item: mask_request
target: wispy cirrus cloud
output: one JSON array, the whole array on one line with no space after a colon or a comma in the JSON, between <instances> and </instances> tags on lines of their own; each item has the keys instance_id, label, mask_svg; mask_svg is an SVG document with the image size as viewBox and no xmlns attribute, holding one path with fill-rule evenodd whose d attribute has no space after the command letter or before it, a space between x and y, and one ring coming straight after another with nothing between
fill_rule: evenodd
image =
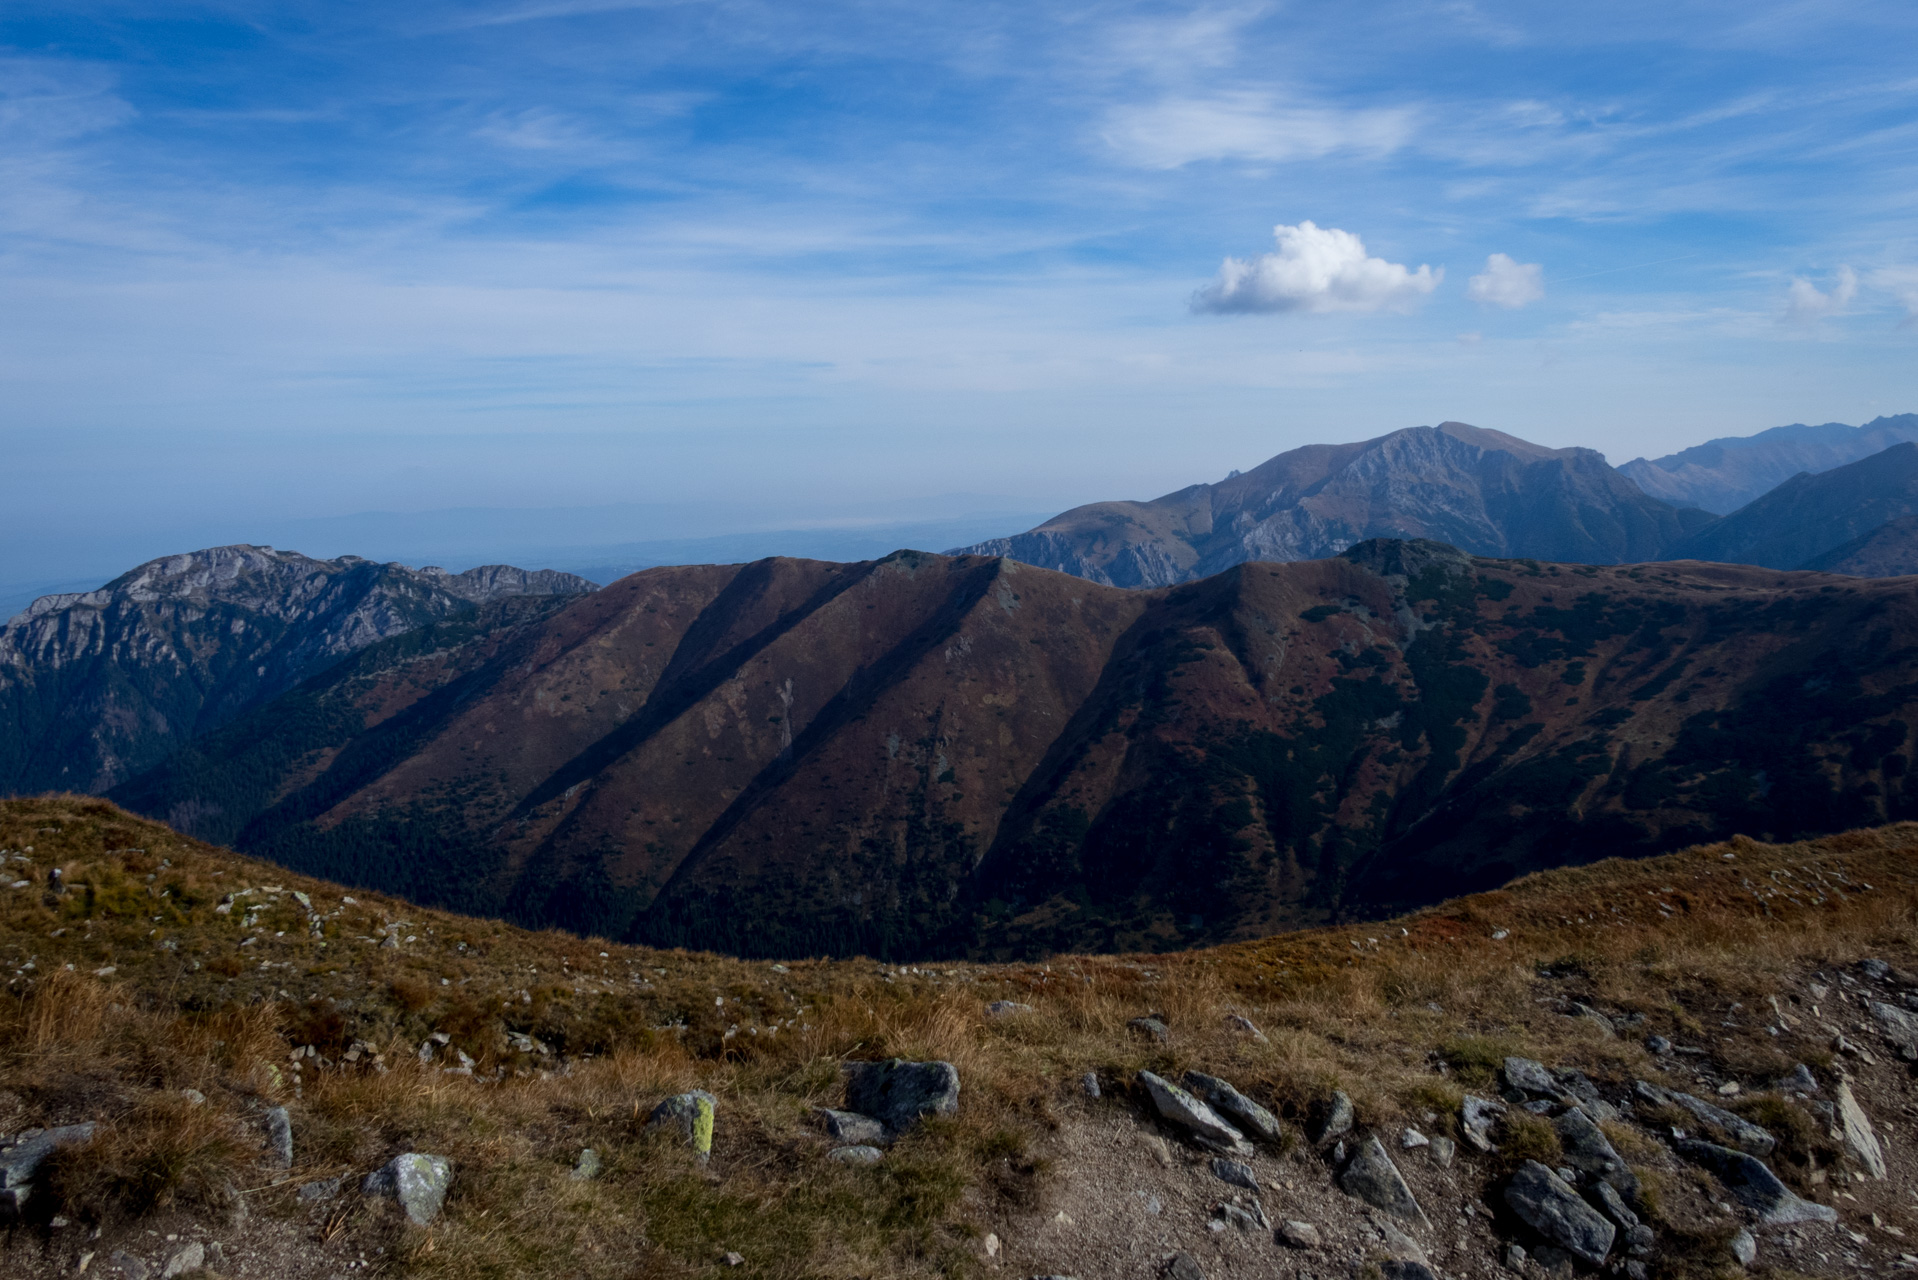
<instances>
[{"instance_id":1,"label":"wispy cirrus cloud","mask_svg":"<svg viewBox=\"0 0 1918 1280\"><path fill-rule=\"evenodd\" d=\"M1368 312L1409 310L1437 287L1444 273L1423 264L1415 270L1369 255L1359 235L1335 228L1321 228L1309 221L1274 227L1277 251L1250 259L1226 258L1216 278L1193 295L1193 311L1218 314L1305 312Z\"/></svg>"}]
</instances>

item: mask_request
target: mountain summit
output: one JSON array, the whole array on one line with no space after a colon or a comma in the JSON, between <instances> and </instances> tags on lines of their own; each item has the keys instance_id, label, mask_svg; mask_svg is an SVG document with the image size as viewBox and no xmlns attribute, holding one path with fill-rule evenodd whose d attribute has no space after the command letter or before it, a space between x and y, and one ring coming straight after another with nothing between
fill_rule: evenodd
<instances>
[{"instance_id":1,"label":"mountain summit","mask_svg":"<svg viewBox=\"0 0 1918 1280\"><path fill-rule=\"evenodd\" d=\"M349 556L327 561L269 547L239 544L162 557L139 566L95 591L42 597L0 630L0 748L0 795L42 790L101 791L152 765L193 737L281 693L346 655L428 623L471 615L510 598L533 597L535 603L516 612L538 612L554 599L592 591L596 585L572 574L492 565L453 575L438 567L416 569Z\"/></svg>"},{"instance_id":2,"label":"mountain summit","mask_svg":"<svg viewBox=\"0 0 1918 1280\"><path fill-rule=\"evenodd\" d=\"M1216 484L1193 485L1148 502L1102 502L1072 509L1023 534L975 544L958 553L1002 556L1115 586L1155 587L1190 581L1248 561L1284 562L1328 558L1369 537L1428 538L1480 555L1605 564L1652 560L1711 519L1705 512L1683 512L1644 493L1591 449L1550 449L1495 431L1448 421L1436 427L1414 427L1355 444L1302 446Z\"/></svg>"}]
</instances>

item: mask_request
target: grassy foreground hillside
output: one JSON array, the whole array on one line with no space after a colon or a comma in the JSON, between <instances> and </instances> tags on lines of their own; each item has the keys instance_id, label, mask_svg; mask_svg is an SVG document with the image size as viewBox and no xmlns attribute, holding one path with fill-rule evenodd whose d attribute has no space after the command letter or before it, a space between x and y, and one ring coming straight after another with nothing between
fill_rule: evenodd
<instances>
[{"instance_id":1,"label":"grassy foreground hillside","mask_svg":"<svg viewBox=\"0 0 1918 1280\"><path fill-rule=\"evenodd\" d=\"M52 1156L0 1258L7 1275L152 1273L194 1242L209 1273L239 1276L683 1276L1158 1275L1184 1253L1208 1276L1365 1274L1403 1244L1334 1186L1334 1169L1302 1134L1336 1088L1352 1096L1358 1127L1383 1137L1430 1221L1409 1232L1440 1276L1507 1276L1505 1243L1529 1240L1498 1192L1522 1158L1561 1159L1551 1125L1513 1107L1495 1152L1442 1163L1401 1144L1404 1127L1456 1140L1460 1097L1491 1093L1508 1054L1581 1071L1616 1101L1639 1079L1704 1096L1777 1134L1771 1165L1797 1194L1838 1209L1840 1224L1759 1229L1755 1270L1824 1275L1882 1273L1918 1246L1918 1119L1909 1067L1872 1021L1866 999L1896 1004L1918 958L1918 823L1775 847L1746 841L1550 873L1397 920L1140 959L1062 955L1045 964L888 966L860 960L767 962L637 948L452 915L315 881L190 840L89 797L0 801L0 962L0 1134L95 1120L95 1138ZM1263 1233L1211 1226L1238 1192L1150 1109L1136 1076L1197 1068L1229 1080L1280 1115L1287 1138L1252 1157L1266 1214L1316 1224L1323 1246L1291 1250ZM1706 1173L1678 1161L1660 1139L1687 1119L1641 1103L1605 1130L1642 1179L1658 1246L1644 1259L1649 1275L1703 1275L1730 1269L1741 1211ZM931 1118L869 1166L834 1163L813 1107L842 1105L841 1062L892 1056L954 1062L963 1084L958 1114ZM449 1157L455 1170L444 1214L424 1228L356 1192L360 1176L409 1149ZM1885 1146L1886 1177L1872 1178L1814 1107L1771 1086L1802 1062L1831 1094L1845 1079ZM694 1087L718 1098L713 1158L705 1163L643 1122L659 1099ZM259 1118L272 1105L292 1116L293 1168L270 1168ZM604 1162L595 1180L570 1173L589 1146ZM1163 1042L1128 1025L1148 1013L1170 1029ZM309 1188L346 1174L338 1195ZM1030 1006L993 1017L988 1002Z\"/></svg>"}]
</instances>

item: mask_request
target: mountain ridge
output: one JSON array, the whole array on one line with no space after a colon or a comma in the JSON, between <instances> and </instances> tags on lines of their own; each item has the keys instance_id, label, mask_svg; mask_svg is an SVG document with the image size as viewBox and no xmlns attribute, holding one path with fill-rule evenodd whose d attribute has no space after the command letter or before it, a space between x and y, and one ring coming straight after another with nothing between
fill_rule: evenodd
<instances>
[{"instance_id":1,"label":"mountain ridge","mask_svg":"<svg viewBox=\"0 0 1918 1280\"><path fill-rule=\"evenodd\" d=\"M1890 520L1918 513L1918 442L1897 444L1864 459L1818 473L1802 472L1732 514L1699 531L1673 549L1676 556L1779 568L1809 567L1841 544L1870 535Z\"/></svg>"},{"instance_id":2,"label":"mountain ridge","mask_svg":"<svg viewBox=\"0 0 1918 1280\"><path fill-rule=\"evenodd\" d=\"M1635 458L1617 468L1648 494L1679 507L1691 506L1724 516L1748 504L1801 472L1821 473L1875 454L1894 444L1918 440L1918 414L1882 416L1859 426L1833 422L1813 426L1791 424L1740 437L1721 437L1657 459Z\"/></svg>"}]
</instances>

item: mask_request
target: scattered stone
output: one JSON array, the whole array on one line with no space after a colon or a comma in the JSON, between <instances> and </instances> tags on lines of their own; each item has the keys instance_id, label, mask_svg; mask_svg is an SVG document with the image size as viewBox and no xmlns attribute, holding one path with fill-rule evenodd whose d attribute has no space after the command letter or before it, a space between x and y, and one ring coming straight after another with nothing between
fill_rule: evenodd
<instances>
[{"instance_id":1,"label":"scattered stone","mask_svg":"<svg viewBox=\"0 0 1918 1280\"><path fill-rule=\"evenodd\" d=\"M1490 1135L1500 1117L1506 1113L1507 1107L1501 1102L1468 1094L1464 1097L1461 1107L1461 1131L1467 1142L1483 1154L1497 1150Z\"/></svg>"},{"instance_id":2,"label":"scattered stone","mask_svg":"<svg viewBox=\"0 0 1918 1280\"><path fill-rule=\"evenodd\" d=\"M337 1197L341 1191L343 1179L339 1177L302 1183L296 1190L296 1196L300 1201L308 1203L330 1200Z\"/></svg>"},{"instance_id":3,"label":"scattered stone","mask_svg":"<svg viewBox=\"0 0 1918 1280\"><path fill-rule=\"evenodd\" d=\"M1355 1111L1350 1097L1344 1091L1334 1091L1326 1105L1325 1112L1313 1136L1314 1143L1321 1146L1350 1132L1355 1122Z\"/></svg>"},{"instance_id":4,"label":"scattered stone","mask_svg":"<svg viewBox=\"0 0 1918 1280\"><path fill-rule=\"evenodd\" d=\"M203 1243L195 1242L186 1245L173 1252L164 1263L161 1272L162 1280L171 1280L188 1272L200 1269L205 1266L205 1249Z\"/></svg>"},{"instance_id":5,"label":"scattered stone","mask_svg":"<svg viewBox=\"0 0 1918 1280\"><path fill-rule=\"evenodd\" d=\"M1655 1234L1650 1226L1641 1222L1627 1230L1626 1235L1628 1250L1635 1257L1648 1257L1655 1242Z\"/></svg>"},{"instance_id":6,"label":"scattered stone","mask_svg":"<svg viewBox=\"0 0 1918 1280\"><path fill-rule=\"evenodd\" d=\"M1390 1159L1381 1142L1375 1136L1368 1139L1340 1176L1340 1186L1346 1193L1402 1220L1429 1226L1429 1221L1396 1166Z\"/></svg>"},{"instance_id":7,"label":"scattered stone","mask_svg":"<svg viewBox=\"0 0 1918 1280\"><path fill-rule=\"evenodd\" d=\"M1251 1146L1244 1141L1242 1133L1222 1119L1209 1105L1186 1090L1148 1071L1141 1071L1138 1078L1147 1090L1161 1117L1185 1128L1201 1145L1241 1155L1251 1154Z\"/></svg>"},{"instance_id":8,"label":"scattered stone","mask_svg":"<svg viewBox=\"0 0 1918 1280\"><path fill-rule=\"evenodd\" d=\"M1581 1072L1570 1068L1557 1068L1552 1073L1554 1078L1566 1093L1595 1121L1606 1122L1616 1121L1619 1117L1616 1109L1601 1097L1595 1084Z\"/></svg>"},{"instance_id":9,"label":"scattered stone","mask_svg":"<svg viewBox=\"0 0 1918 1280\"><path fill-rule=\"evenodd\" d=\"M893 1059L882 1062L846 1063L848 1110L878 1119L892 1134L902 1133L916 1126L925 1115L957 1113L961 1085L956 1067L943 1061L911 1062Z\"/></svg>"},{"instance_id":10,"label":"scattered stone","mask_svg":"<svg viewBox=\"0 0 1918 1280\"><path fill-rule=\"evenodd\" d=\"M1881 960L1868 958L1858 961L1858 967L1869 979L1882 982L1888 980L1891 975L1891 968L1889 964Z\"/></svg>"},{"instance_id":11,"label":"scattered stone","mask_svg":"<svg viewBox=\"0 0 1918 1280\"><path fill-rule=\"evenodd\" d=\"M1248 1098L1225 1080L1194 1071L1187 1071L1182 1079L1186 1088L1207 1102L1216 1111L1236 1124L1244 1132L1274 1144L1282 1140L1282 1130L1278 1120L1268 1109Z\"/></svg>"},{"instance_id":12,"label":"scattered stone","mask_svg":"<svg viewBox=\"0 0 1918 1280\"><path fill-rule=\"evenodd\" d=\"M1227 1014L1225 1020L1228 1026L1247 1035L1257 1043L1269 1043L1268 1038L1259 1027L1246 1017L1236 1014Z\"/></svg>"},{"instance_id":13,"label":"scattered stone","mask_svg":"<svg viewBox=\"0 0 1918 1280\"><path fill-rule=\"evenodd\" d=\"M1408 1150L1420 1147L1430 1146L1430 1140L1415 1128L1407 1127L1402 1132L1400 1140L1402 1148Z\"/></svg>"},{"instance_id":14,"label":"scattered stone","mask_svg":"<svg viewBox=\"0 0 1918 1280\"><path fill-rule=\"evenodd\" d=\"M1779 1080L1775 1087L1782 1091L1807 1095L1817 1095L1821 1091L1818 1081L1809 1068L1803 1063L1798 1063L1791 1074Z\"/></svg>"},{"instance_id":15,"label":"scattered stone","mask_svg":"<svg viewBox=\"0 0 1918 1280\"><path fill-rule=\"evenodd\" d=\"M1872 1178L1882 1180L1887 1176L1887 1168L1882 1148L1869 1119L1857 1102L1847 1081L1841 1080L1834 1092L1845 1147L1865 1168Z\"/></svg>"},{"instance_id":16,"label":"scattered stone","mask_svg":"<svg viewBox=\"0 0 1918 1280\"><path fill-rule=\"evenodd\" d=\"M27 1130L0 1151L0 1223L10 1223L19 1220L21 1207L31 1195L31 1180L48 1156L62 1147L90 1141L96 1129L94 1122L42 1130Z\"/></svg>"},{"instance_id":17,"label":"scattered stone","mask_svg":"<svg viewBox=\"0 0 1918 1280\"><path fill-rule=\"evenodd\" d=\"M1553 1122L1565 1156L1573 1168L1593 1179L1609 1185L1625 1196L1636 1199L1639 1194L1638 1179L1595 1122L1578 1107L1572 1107Z\"/></svg>"},{"instance_id":18,"label":"scattered stone","mask_svg":"<svg viewBox=\"0 0 1918 1280\"><path fill-rule=\"evenodd\" d=\"M982 1243L983 1250L988 1258L996 1257L1001 1247L1001 1242L995 1233L988 1233Z\"/></svg>"},{"instance_id":19,"label":"scattered stone","mask_svg":"<svg viewBox=\"0 0 1918 1280\"><path fill-rule=\"evenodd\" d=\"M1432 1161L1441 1168L1450 1169L1455 1159L1458 1145L1452 1140L1444 1137L1435 1137L1430 1140L1429 1153Z\"/></svg>"},{"instance_id":20,"label":"scattered stone","mask_svg":"<svg viewBox=\"0 0 1918 1280\"><path fill-rule=\"evenodd\" d=\"M1211 1163L1211 1170L1216 1177L1225 1182L1256 1192L1261 1189L1254 1172L1248 1164L1216 1156Z\"/></svg>"},{"instance_id":21,"label":"scattered stone","mask_svg":"<svg viewBox=\"0 0 1918 1280\"><path fill-rule=\"evenodd\" d=\"M1592 1187L1593 1197L1601 1209L1615 1224L1628 1232L1641 1224L1638 1216L1624 1201L1618 1190L1609 1182L1599 1181Z\"/></svg>"},{"instance_id":22,"label":"scattered stone","mask_svg":"<svg viewBox=\"0 0 1918 1280\"><path fill-rule=\"evenodd\" d=\"M1141 1140L1159 1164L1166 1167L1170 1167L1174 1163L1171 1151L1164 1139L1155 1134L1143 1134Z\"/></svg>"},{"instance_id":23,"label":"scattered stone","mask_svg":"<svg viewBox=\"0 0 1918 1280\"><path fill-rule=\"evenodd\" d=\"M1389 1257L1396 1260L1416 1262L1422 1265L1429 1265L1430 1260L1425 1250L1418 1242L1385 1220L1374 1219L1373 1225L1383 1239L1383 1246Z\"/></svg>"},{"instance_id":24,"label":"scattered stone","mask_svg":"<svg viewBox=\"0 0 1918 1280\"><path fill-rule=\"evenodd\" d=\"M110 1262L121 1271L126 1280L148 1280L152 1270L145 1261L122 1250L115 1250L110 1258Z\"/></svg>"},{"instance_id":25,"label":"scattered stone","mask_svg":"<svg viewBox=\"0 0 1918 1280\"><path fill-rule=\"evenodd\" d=\"M182 1095L190 1105L195 1106L205 1105L206 1097L201 1091L191 1088L182 1090Z\"/></svg>"},{"instance_id":26,"label":"scattered stone","mask_svg":"<svg viewBox=\"0 0 1918 1280\"><path fill-rule=\"evenodd\" d=\"M593 1148L582 1149L570 1174L572 1180L583 1181L596 1179L602 1171L603 1163L599 1153Z\"/></svg>"},{"instance_id":27,"label":"scattered stone","mask_svg":"<svg viewBox=\"0 0 1918 1280\"><path fill-rule=\"evenodd\" d=\"M1881 1001L1870 1001L1869 1007L1885 1038L1900 1050L1901 1056L1910 1059L1918 1056L1918 1015Z\"/></svg>"},{"instance_id":28,"label":"scattered stone","mask_svg":"<svg viewBox=\"0 0 1918 1280\"><path fill-rule=\"evenodd\" d=\"M289 1114L286 1108L276 1106L266 1110L263 1119L272 1165L283 1170L292 1167L294 1153L293 1134Z\"/></svg>"},{"instance_id":29,"label":"scattered stone","mask_svg":"<svg viewBox=\"0 0 1918 1280\"><path fill-rule=\"evenodd\" d=\"M1179 1252L1169 1256L1165 1261L1160 1273L1163 1280L1206 1280L1205 1273L1196 1260L1188 1253Z\"/></svg>"},{"instance_id":30,"label":"scattered stone","mask_svg":"<svg viewBox=\"0 0 1918 1280\"><path fill-rule=\"evenodd\" d=\"M722 1255L722 1262L731 1267L742 1266L745 1260L743 1255L732 1251L728 1251Z\"/></svg>"},{"instance_id":31,"label":"scattered stone","mask_svg":"<svg viewBox=\"0 0 1918 1280\"><path fill-rule=\"evenodd\" d=\"M988 1015L994 1018L1002 1018L1020 1014L1032 1012L1032 1006L1020 1002L1001 1000L989 1002L986 1007Z\"/></svg>"},{"instance_id":32,"label":"scattered stone","mask_svg":"<svg viewBox=\"0 0 1918 1280\"><path fill-rule=\"evenodd\" d=\"M860 1164L874 1164L883 1160L883 1153L879 1148L869 1145L852 1145L833 1149L828 1154L828 1158L841 1163Z\"/></svg>"},{"instance_id":33,"label":"scattered stone","mask_svg":"<svg viewBox=\"0 0 1918 1280\"><path fill-rule=\"evenodd\" d=\"M1647 1050L1656 1055L1665 1055L1671 1053L1674 1046L1670 1040L1660 1035L1652 1035L1647 1037L1644 1043Z\"/></svg>"},{"instance_id":34,"label":"scattered stone","mask_svg":"<svg viewBox=\"0 0 1918 1280\"><path fill-rule=\"evenodd\" d=\"M1591 1024L1602 1033L1603 1037L1608 1039L1615 1038L1617 1033L1614 1025L1608 1017L1598 1010L1582 1003L1572 1002L1573 1018Z\"/></svg>"},{"instance_id":35,"label":"scattered stone","mask_svg":"<svg viewBox=\"0 0 1918 1280\"><path fill-rule=\"evenodd\" d=\"M1503 1251L1502 1264L1506 1269L1520 1274L1524 1273L1526 1263L1528 1259L1527 1251L1520 1245L1515 1243L1508 1243Z\"/></svg>"},{"instance_id":36,"label":"scattered stone","mask_svg":"<svg viewBox=\"0 0 1918 1280\"><path fill-rule=\"evenodd\" d=\"M1128 1028L1136 1034L1149 1038L1158 1043L1165 1044L1169 1042L1170 1036L1169 1027L1158 1017L1140 1017L1132 1019L1128 1022Z\"/></svg>"},{"instance_id":37,"label":"scattered stone","mask_svg":"<svg viewBox=\"0 0 1918 1280\"><path fill-rule=\"evenodd\" d=\"M1536 1161L1527 1160L1508 1183L1504 1194L1506 1203L1516 1215L1543 1238L1595 1268L1603 1264L1616 1237L1618 1228L1579 1197L1576 1192L1552 1171Z\"/></svg>"},{"instance_id":38,"label":"scattered stone","mask_svg":"<svg viewBox=\"0 0 1918 1280\"><path fill-rule=\"evenodd\" d=\"M1322 1238L1316 1226L1308 1222L1297 1220L1284 1220L1276 1232L1277 1241L1289 1247L1304 1250L1316 1250L1322 1246Z\"/></svg>"},{"instance_id":39,"label":"scattered stone","mask_svg":"<svg viewBox=\"0 0 1918 1280\"><path fill-rule=\"evenodd\" d=\"M845 1143L857 1145L884 1145L887 1140L885 1125L870 1116L827 1108L815 1108L816 1112L821 1116L828 1135Z\"/></svg>"},{"instance_id":40,"label":"scattered stone","mask_svg":"<svg viewBox=\"0 0 1918 1280\"><path fill-rule=\"evenodd\" d=\"M1761 1158L1770 1154L1776 1145L1776 1138L1765 1129L1688 1093L1669 1091L1643 1081L1634 1083L1634 1092L1644 1100L1682 1107L1700 1120L1724 1132L1740 1150Z\"/></svg>"},{"instance_id":41,"label":"scattered stone","mask_svg":"<svg viewBox=\"0 0 1918 1280\"><path fill-rule=\"evenodd\" d=\"M1748 1267L1756 1260L1758 1249L1757 1239L1749 1229L1741 1228L1729 1242L1732 1255L1741 1266Z\"/></svg>"},{"instance_id":42,"label":"scattered stone","mask_svg":"<svg viewBox=\"0 0 1918 1280\"><path fill-rule=\"evenodd\" d=\"M1088 1070L1081 1078L1082 1087L1087 1097L1097 1099L1101 1097L1101 1089L1097 1073Z\"/></svg>"},{"instance_id":43,"label":"scattered stone","mask_svg":"<svg viewBox=\"0 0 1918 1280\"><path fill-rule=\"evenodd\" d=\"M645 1126L648 1131L659 1129L677 1129L702 1161L709 1158L712 1147L716 1115L716 1098L702 1089L667 1097L653 1109Z\"/></svg>"},{"instance_id":44,"label":"scattered stone","mask_svg":"<svg viewBox=\"0 0 1918 1280\"><path fill-rule=\"evenodd\" d=\"M1685 1140L1675 1144L1678 1154L1713 1173L1735 1199L1759 1215L1761 1222L1767 1225L1784 1225L1803 1222L1837 1222L1837 1214L1831 1208L1804 1200L1794 1194L1759 1160L1747 1153L1701 1141Z\"/></svg>"},{"instance_id":45,"label":"scattered stone","mask_svg":"<svg viewBox=\"0 0 1918 1280\"><path fill-rule=\"evenodd\" d=\"M443 1157L417 1153L407 1153L396 1157L385 1166L367 1175L362 1185L363 1194L397 1199L410 1221L423 1226L432 1222L441 1211L452 1174L452 1163Z\"/></svg>"},{"instance_id":46,"label":"scattered stone","mask_svg":"<svg viewBox=\"0 0 1918 1280\"><path fill-rule=\"evenodd\" d=\"M1506 1057L1503 1062L1503 1077L1508 1086L1523 1093L1547 1097L1556 1097L1560 1090L1545 1067L1538 1061L1516 1057Z\"/></svg>"},{"instance_id":47,"label":"scattered stone","mask_svg":"<svg viewBox=\"0 0 1918 1280\"><path fill-rule=\"evenodd\" d=\"M1256 1214L1236 1204L1225 1203L1215 1206L1213 1211L1225 1223L1236 1226L1241 1230L1249 1233L1263 1228L1269 1224L1261 1221L1264 1212Z\"/></svg>"}]
</instances>

